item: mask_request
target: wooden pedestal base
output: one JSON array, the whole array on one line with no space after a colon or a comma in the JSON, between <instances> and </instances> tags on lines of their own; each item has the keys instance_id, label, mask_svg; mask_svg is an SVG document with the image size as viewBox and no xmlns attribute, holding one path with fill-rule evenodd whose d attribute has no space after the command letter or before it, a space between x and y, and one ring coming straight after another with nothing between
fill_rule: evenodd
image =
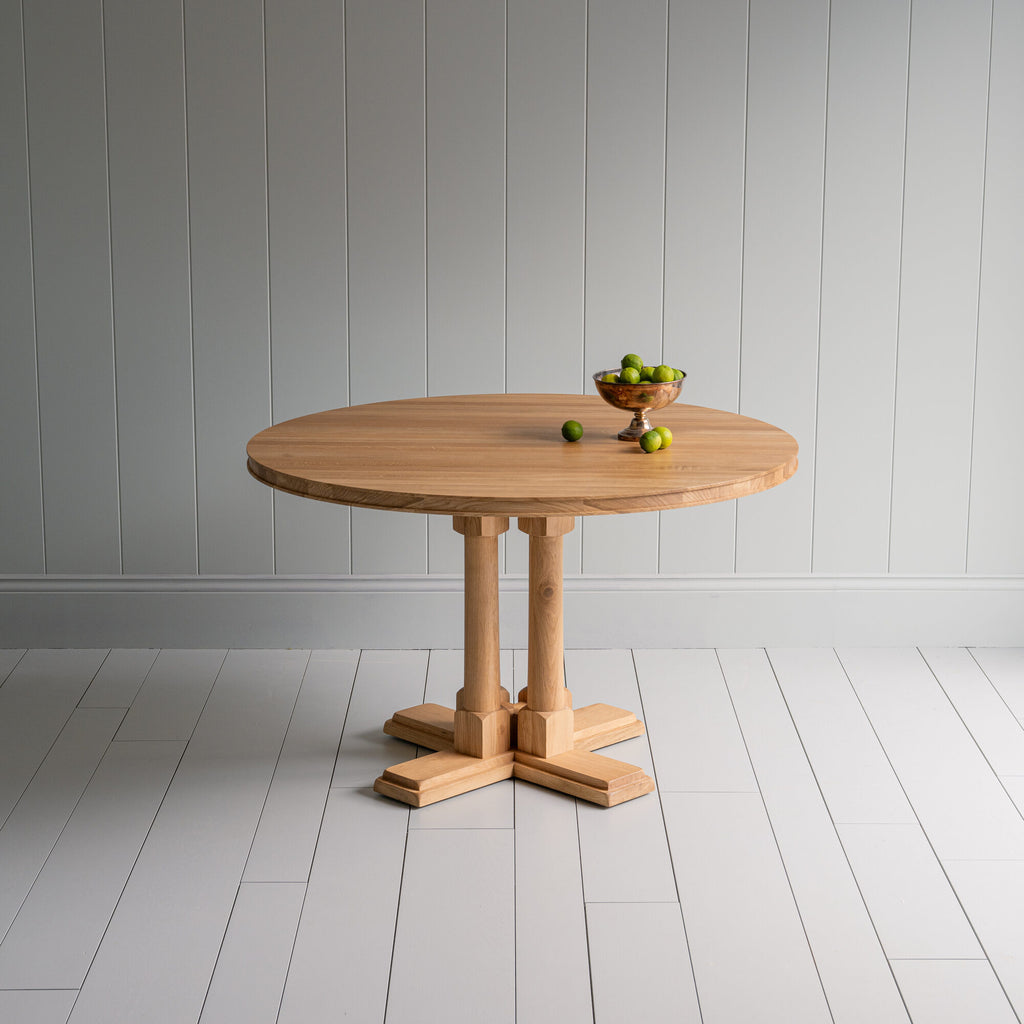
<instances>
[{"instance_id":1,"label":"wooden pedestal base","mask_svg":"<svg viewBox=\"0 0 1024 1024\"><path fill-rule=\"evenodd\" d=\"M465 634L464 685L457 693L457 710L430 703L398 711L385 724L383 732L437 752L393 766L375 781L374 790L418 808L513 776L608 807L653 791L655 783L638 767L593 753L595 749L643 734L645 728L632 712L599 703L575 710L563 679L562 538L575 525L572 517L519 518L519 529L530 535L528 679L519 703L510 703L509 693L500 686L498 628L498 536L508 528L508 518L454 516L453 526L465 541Z\"/></svg>"},{"instance_id":2,"label":"wooden pedestal base","mask_svg":"<svg viewBox=\"0 0 1024 1024\"><path fill-rule=\"evenodd\" d=\"M608 807L653 791L655 782L636 766L589 752L645 733L643 724L632 712L599 702L574 711L573 750L543 758L515 749L516 720L521 704L505 704L512 718L513 748L495 757L479 758L454 752L454 710L437 704L425 704L398 711L385 724L383 732L438 752L390 767L376 782L373 789L417 808L512 777L534 783Z\"/></svg>"}]
</instances>

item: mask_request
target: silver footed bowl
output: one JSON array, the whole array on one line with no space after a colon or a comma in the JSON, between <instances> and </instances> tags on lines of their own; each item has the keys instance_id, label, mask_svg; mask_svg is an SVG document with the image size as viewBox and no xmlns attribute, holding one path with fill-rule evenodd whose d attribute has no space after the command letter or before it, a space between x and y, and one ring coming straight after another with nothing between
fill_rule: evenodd
<instances>
[{"instance_id":1,"label":"silver footed bowl","mask_svg":"<svg viewBox=\"0 0 1024 1024\"><path fill-rule=\"evenodd\" d=\"M619 440L634 441L653 427L647 415L652 411L667 407L679 397L686 374L680 379L664 383L644 382L634 384L605 382L601 378L610 373L619 374L618 368L596 372L593 377L598 392L605 401L616 408L633 412L633 418L629 425L617 434Z\"/></svg>"}]
</instances>

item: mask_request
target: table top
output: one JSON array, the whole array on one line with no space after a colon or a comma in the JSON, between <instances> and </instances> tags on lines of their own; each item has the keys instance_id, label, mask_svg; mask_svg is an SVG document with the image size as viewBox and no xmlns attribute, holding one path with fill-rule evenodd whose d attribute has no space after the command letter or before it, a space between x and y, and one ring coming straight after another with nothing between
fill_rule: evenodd
<instances>
[{"instance_id":1,"label":"table top","mask_svg":"<svg viewBox=\"0 0 1024 1024\"><path fill-rule=\"evenodd\" d=\"M249 471L258 479L278 489L316 499L371 508L452 515L571 516L647 511L718 502L762 491L785 481L796 471L798 446L793 436L770 424L724 411L677 403L651 414L652 423L671 428L675 442L667 449L646 455L636 442L620 442L615 435L630 422L630 413L612 408L597 395L494 394L416 398L334 409L283 422L254 435L247 447ZM560 427L568 419L577 419L585 429L582 440L571 443L561 438Z\"/></svg>"}]
</instances>

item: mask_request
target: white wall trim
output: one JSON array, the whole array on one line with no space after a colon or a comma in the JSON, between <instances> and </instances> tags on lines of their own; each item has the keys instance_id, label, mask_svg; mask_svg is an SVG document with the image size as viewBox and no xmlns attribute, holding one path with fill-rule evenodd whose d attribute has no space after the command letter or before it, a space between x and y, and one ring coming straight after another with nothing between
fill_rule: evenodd
<instances>
[{"instance_id":1,"label":"white wall trim","mask_svg":"<svg viewBox=\"0 0 1024 1024\"><path fill-rule=\"evenodd\" d=\"M390 648L461 647L462 643L462 579L460 575L384 576L0 576L0 647L351 647ZM565 579L566 646L571 647L677 647L967 645L993 646L1024 645L1024 576L670 576L572 576ZM511 575L501 577L502 645L518 648L526 644L526 578Z\"/></svg>"}]
</instances>

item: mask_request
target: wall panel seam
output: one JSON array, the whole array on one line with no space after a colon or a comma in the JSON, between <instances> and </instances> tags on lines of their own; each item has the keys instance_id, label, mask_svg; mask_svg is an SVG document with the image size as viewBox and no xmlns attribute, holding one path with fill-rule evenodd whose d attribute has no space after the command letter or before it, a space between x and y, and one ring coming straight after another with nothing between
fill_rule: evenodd
<instances>
[{"instance_id":1,"label":"wall panel seam","mask_svg":"<svg viewBox=\"0 0 1024 1024\"><path fill-rule=\"evenodd\" d=\"M111 365L114 401L113 407L115 487L118 546L118 566L120 573L124 572L124 540L122 524L121 459L118 407L117 342L117 327L115 314L112 209L110 178L110 153L106 19L106 0L100 0L100 20L103 102L103 117L106 197L107 201L106 219L107 223L108 261L110 280L109 308L111 335Z\"/></svg>"},{"instance_id":2,"label":"wall panel seam","mask_svg":"<svg viewBox=\"0 0 1024 1024\"><path fill-rule=\"evenodd\" d=\"M665 43L663 51L664 71L664 103L662 141L662 201L661 224L661 277L660 362L665 363L666 264L668 188L668 179L669 91L671 33L670 29L671 17L671 0L665 0ZM655 566L659 573L661 569L662 537L662 513L658 510L657 519Z\"/></svg>"},{"instance_id":3,"label":"wall panel seam","mask_svg":"<svg viewBox=\"0 0 1024 1024\"><path fill-rule=\"evenodd\" d=\"M344 194L342 198L345 216L344 235L345 267L345 322L346 406L352 405L351 325L351 272L349 227L350 223L349 182L349 136L348 81L349 64L348 55L348 42L349 38L347 0L342 0L342 50L343 56L342 97L344 152L343 164L344 172ZM347 518L348 544L348 573L353 574L353 541L352 516L350 512Z\"/></svg>"},{"instance_id":4,"label":"wall panel seam","mask_svg":"<svg viewBox=\"0 0 1024 1024\"><path fill-rule=\"evenodd\" d=\"M267 35L266 0L262 0L260 9L261 17L263 107L264 147L265 229L266 264L265 269L267 332L267 387L269 423L275 423L273 368L273 296L271 270L270 187L268 92ZM277 533L278 494L273 490L271 497L270 531L272 572L276 575L278 558Z\"/></svg>"},{"instance_id":5,"label":"wall panel seam","mask_svg":"<svg viewBox=\"0 0 1024 1024\"><path fill-rule=\"evenodd\" d=\"M747 212L746 207L747 191L750 93L751 11L751 0L746 1L746 43L744 69L743 145L740 208L740 244L739 295L736 397L737 413L742 409L744 315L744 294L745 288ZM732 565L733 574L738 571L738 549L739 517L734 512L732 527L733 552Z\"/></svg>"},{"instance_id":6,"label":"wall panel seam","mask_svg":"<svg viewBox=\"0 0 1024 1024\"><path fill-rule=\"evenodd\" d=\"M981 209L978 254L978 279L974 347L974 364L973 371L970 452L968 464L967 489L968 498L966 513L964 571L969 572L971 540L971 514L973 503L973 483L978 391L978 370L980 346L982 295L982 276L984 264L984 245L988 175L989 136L991 109L992 62L994 43L994 16L995 0L990 0L990 24L986 92L986 98L982 180Z\"/></svg>"},{"instance_id":7,"label":"wall panel seam","mask_svg":"<svg viewBox=\"0 0 1024 1024\"><path fill-rule=\"evenodd\" d=\"M899 382L900 342L902 334L903 278L905 223L910 94L911 62L913 47L913 0L908 2L907 64L905 90L903 146L899 241L895 345L894 360L892 432L890 454L889 521L886 570L891 573L892 557L893 500L895 485L895 472L896 436L899 399Z\"/></svg>"},{"instance_id":8,"label":"wall panel seam","mask_svg":"<svg viewBox=\"0 0 1024 1024\"><path fill-rule=\"evenodd\" d=\"M45 510L45 486L43 470L43 447L42 420L39 373L38 320L38 307L36 283L36 271L33 217L31 159L31 129L29 120L27 54L25 35L24 0L19 5L20 18L22 70L25 135L26 181L26 193L29 227L28 237L32 316L32 337L35 381L36 426L39 462L40 529L42 573L47 573L46 519Z\"/></svg>"},{"instance_id":9,"label":"wall panel seam","mask_svg":"<svg viewBox=\"0 0 1024 1024\"><path fill-rule=\"evenodd\" d=\"M823 115L821 209L818 255L819 262L818 273L816 359L813 428L813 452L811 462L811 478L809 494L810 505L809 558L808 564L813 574L814 568L816 503L817 489L818 441L820 409L822 319L822 297L824 274L825 226L828 158L828 119L831 71L832 2L829 0L826 17L825 46L825 82Z\"/></svg>"},{"instance_id":10,"label":"wall panel seam","mask_svg":"<svg viewBox=\"0 0 1024 1024\"><path fill-rule=\"evenodd\" d=\"M186 242L188 255L189 348L191 388L192 445L194 500L195 546L194 556L197 575L202 571L200 551L198 427L197 422L195 356L194 268L192 255L192 219L189 108L188 98L189 88L186 0L181 0L182 91L185 162Z\"/></svg>"}]
</instances>

